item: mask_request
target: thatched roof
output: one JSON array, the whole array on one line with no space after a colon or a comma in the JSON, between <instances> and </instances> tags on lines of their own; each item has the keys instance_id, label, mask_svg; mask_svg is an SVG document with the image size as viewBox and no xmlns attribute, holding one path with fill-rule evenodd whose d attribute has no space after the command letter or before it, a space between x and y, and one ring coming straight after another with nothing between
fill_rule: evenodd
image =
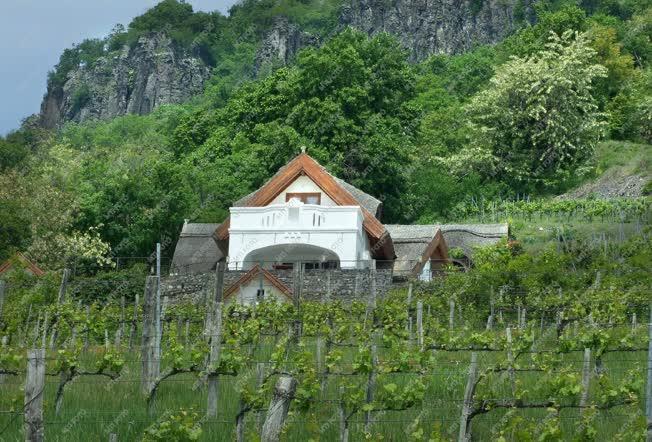
<instances>
[{"instance_id":1,"label":"thatched roof","mask_svg":"<svg viewBox=\"0 0 652 442\"><path fill-rule=\"evenodd\" d=\"M366 193L352 185L331 174L324 168L320 165L321 169L329 175L341 186L353 196L363 208L370 212L375 217L380 220L382 213L382 202L376 198ZM233 203L233 207L245 207L258 191L259 189L250 193ZM288 166L289 163L279 169L261 188L262 188L278 176L283 175Z\"/></svg>"},{"instance_id":2,"label":"thatched roof","mask_svg":"<svg viewBox=\"0 0 652 442\"><path fill-rule=\"evenodd\" d=\"M473 253L474 248L495 245L501 240L507 238L509 234L509 225L506 223L498 224L451 224L441 225L440 227L449 249L458 248L462 250L467 257L471 257Z\"/></svg>"},{"instance_id":3,"label":"thatched roof","mask_svg":"<svg viewBox=\"0 0 652 442\"><path fill-rule=\"evenodd\" d=\"M378 219L380 220L382 215L382 202L376 198L366 193L352 185L332 175L334 179L352 195L359 203L363 207L372 214Z\"/></svg>"},{"instance_id":4,"label":"thatched roof","mask_svg":"<svg viewBox=\"0 0 652 442\"><path fill-rule=\"evenodd\" d=\"M224 256L219 250L212 236L214 232L220 224L218 223L185 223L182 230L174 252L171 273L200 273L209 271L214 269L217 262Z\"/></svg>"},{"instance_id":5,"label":"thatched roof","mask_svg":"<svg viewBox=\"0 0 652 442\"><path fill-rule=\"evenodd\" d=\"M467 257L471 258L474 248L493 245L502 239L508 237L508 224L446 224L444 225L385 225L393 240L395 252L397 256L394 266L394 271L398 273L410 271L422 258L424 253L438 231L441 231L448 250L455 248L461 249Z\"/></svg>"},{"instance_id":6,"label":"thatched roof","mask_svg":"<svg viewBox=\"0 0 652 442\"><path fill-rule=\"evenodd\" d=\"M393 241L396 258L393 269L396 274L409 274L421 261L423 255L440 227L433 225L385 225Z\"/></svg>"}]
</instances>

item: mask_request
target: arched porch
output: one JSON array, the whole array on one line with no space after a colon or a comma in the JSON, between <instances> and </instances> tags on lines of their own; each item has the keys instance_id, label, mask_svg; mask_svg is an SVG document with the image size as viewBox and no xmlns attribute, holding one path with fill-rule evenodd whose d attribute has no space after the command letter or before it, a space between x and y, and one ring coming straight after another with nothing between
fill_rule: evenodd
<instances>
[{"instance_id":1,"label":"arched porch","mask_svg":"<svg viewBox=\"0 0 652 442\"><path fill-rule=\"evenodd\" d=\"M233 270L248 270L258 265L267 270L282 269L292 269L300 263L304 269L310 270L315 269L333 269L340 268L340 266L347 267L346 263L341 263L340 259L337 253L331 250L321 247L313 245L301 243L288 243L286 244L277 244L263 247L252 250L240 261L229 261L229 268Z\"/></svg>"}]
</instances>

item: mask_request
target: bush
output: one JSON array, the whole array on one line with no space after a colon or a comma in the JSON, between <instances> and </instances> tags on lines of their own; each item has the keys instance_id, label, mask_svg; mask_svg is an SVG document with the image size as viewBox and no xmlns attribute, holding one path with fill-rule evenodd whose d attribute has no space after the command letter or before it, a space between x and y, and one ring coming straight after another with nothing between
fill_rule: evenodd
<instances>
[{"instance_id":1,"label":"bush","mask_svg":"<svg viewBox=\"0 0 652 442\"><path fill-rule=\"evenodd\" d=\"M201 435L202 430L199 424L199 417L197 413L191 410L189 411L182 409L175 414L166 416L165 419L154 424L147 428L143 437L143 442L162 441L190 442L198 440Z\"/></svg>"}]
</instances>

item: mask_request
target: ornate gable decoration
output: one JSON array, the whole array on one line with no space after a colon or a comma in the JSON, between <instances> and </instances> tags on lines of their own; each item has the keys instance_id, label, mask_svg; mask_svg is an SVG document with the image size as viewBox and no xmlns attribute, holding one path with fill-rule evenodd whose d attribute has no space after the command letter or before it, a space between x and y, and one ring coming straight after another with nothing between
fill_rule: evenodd
<instances>
[{"instance_id":1,"label":"ornate gable decoration","mask_svg":"<svg viewBox=\"0 0 652 442\"><path fill-rule=\"evenodd\" d=\"M250 207L262 207L268 205L298 177L305 174L329 197L338 205L345 206L360 206L363 214L363 227L369 238L373 256L377 259L394 259L395 255L391 238L382 223L366 209L315 160L305 153L301 153L291 161L247 200L245 206ZM230 216L217 228L213 236L216 241L221 242L227 241L229 236Z\"/></svg>"}]
</instances>

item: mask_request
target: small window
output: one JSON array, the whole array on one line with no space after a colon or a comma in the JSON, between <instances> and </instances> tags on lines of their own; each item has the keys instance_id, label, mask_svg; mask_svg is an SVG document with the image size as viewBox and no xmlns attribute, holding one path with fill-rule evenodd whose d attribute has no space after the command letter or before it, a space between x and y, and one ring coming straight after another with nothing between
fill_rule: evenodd
<instances>
[{"instance_id":1,"label":"small window","mask_svg":"<svg viewBox=\"0 0 652 442\"><path fill-rule=\"evenodd\" d=\"M294 266L293 263L289 262L291 263L273 264L273 269L278 270L292 270Z\"/></svg>"},{"instance_id":2,"label":"small window","mask_svg":"<svg viewBox=\"0 0 652 442\"><path fill-rule=\"evenodd\" d=\"M286 202L293 198L299 199L303 204L320 205L321 203L321 193L316 192L314 193L286 193Z\"/></svg>"}]
</instances>

